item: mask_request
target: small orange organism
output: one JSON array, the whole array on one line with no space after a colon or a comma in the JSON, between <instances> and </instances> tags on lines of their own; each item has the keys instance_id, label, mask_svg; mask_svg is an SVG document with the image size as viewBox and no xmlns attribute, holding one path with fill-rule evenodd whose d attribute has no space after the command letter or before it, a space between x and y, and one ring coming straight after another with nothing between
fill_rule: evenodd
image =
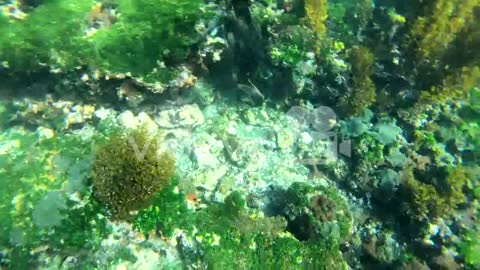
<instances>
[{"instance_id":1,"label":"small orange organism","mask_svg":"<svg viewBox=\"0 0 480 270\"><path fill-rule=\"evenodd\" d=\"M93 28L97 29L111 26L114 22L115 18L114 10L113 9L104 7L101 3L96 3L89 12L86 17L87 25L88 23L89 28Z\"/></svg>"}]
</instances>

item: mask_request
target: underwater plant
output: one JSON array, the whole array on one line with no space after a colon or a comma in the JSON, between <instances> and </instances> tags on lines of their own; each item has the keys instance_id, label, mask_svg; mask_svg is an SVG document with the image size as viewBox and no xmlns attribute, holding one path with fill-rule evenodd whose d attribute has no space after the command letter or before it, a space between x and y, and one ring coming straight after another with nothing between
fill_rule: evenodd
<instances>
[{"instance_id":1,"label":"underwater plant","mask_svg":"<svg viewBox=\"0 0 480 270\"><path fill-rule=\"evenodd\" d=\"M297 182L292 184L286 192L285 205L285 214L288 224L287 229L298 239L302 241L311 241L321 243L328 247L334 248L338 247L339 243L345 240L350 236L352 223L352 217L349 209L343 198L333 188L317 186Z\"/></svg>"},{"instance_id":2,"label":"underwater plant","mask_svg":"<svg viewBox=\"0 0 480 270\"><path fill-rule=\"evenodd\" d=\"M432 221L444 215L450 209L445 199L440 196L433 185L427 184L414 180L410 180L400 187L402 191L403 189L405 193L404 200L404 210L408 217L414 221L427 222Z\"/></svg>"},{"instance_id":3,"label":"underwater plant","mask_svg":"<svg viewBox=\"0 0 480 270\"><path fill-rule=\"evenodd\" d=\"M327 29L325 23L328 17L327 10L327 0L305 0L305 11L307 20L311 27L314 32L320 37L324 35Z\"/></svg>"},{"instance_id":4,"label":"underwater plant","mask_svg":"<svg viewBox=\"0 0 480 270\"><path fill-rule=\"evenodd\" d=\"M346 238L350 233L351 219L350 214L343 200L333 189L323 188L317 189L303 183L293 183L285 195L286 207L290 209L286 215L297 215L301 220L304 213L310 217L312 239L298 239L297 235L289 231L285 218L281 216L267 217L245 207L245 200L243 195L237 191L230 193L222 204L212 205L196 213L196 225L197 231L195 238L203 255L198 257L198 253L186 254L188 259L194 261L200 260L214 268L230 269L247 268L266 268L279 267L283 269L294 269L301 267L316 269L346 269L346 265L339 250L339 242ZM313 196L310 200L304 191L316 192L320 197ZM306 213L302 212L305 206L309 209Z\"/></svg>"},{"instance_id":5,"label":"underwater plant","mask_svg":"<svg viewBox=\"0 0 480 270\"><path fill-rule=\"evenodd\" d=\"M53 0L43 2L33 9L22 20L12 20L0 13L0 63L11 72L24 72L51 71L56 73L73 71L84 68L93 73L105 75L128 75L142 82L154 84L163 84L174 78L177 72L175 68L178 62L182 61L193 55L192 46L201 42L203 33L195 25L202 19L207 20L212 14L202 1L188 0L175 1L165 0L146 0L134 1L130 0L108 1L109 3L96 3L90 0L81 2L68 0L64 1Z\"/></svg>"},{"instance_id":6,"label":"underwater plant","mask_svg":"<svg viewBox=\"0 0 480 270\"><path fill-rule=\"evenodd\" d=\"M413 172L406 169L401 173L403 183L401 184L400 197L403 200L404 212L412 221L427 222L431 222L439 218L444 218L452 214L453 212L460 204L467 203L463 189L468 186L473 174L467 169L460 166L447 169L445 179L443 184L437 184L425 183L414 178Z\"/></svg>"},{"instance_id":7,"label":"underwater plant","mask_svg":"<svg viewBox=\"0 0 480 270\"><path fill-rule=\"evenodd\" d=\"M190 46L200 41L200 34L196 29L195 25L202 18L208 18L210 14L202 1L190 0L173 1L167 0L142 0L138 1L128 0L119 0L116 9L121 16L109 27L102 28L95 32L87 38L90 49L87 62L94 67L99 68L103 71L115 73L125 73L130 72L134 77L153 82L157 81L162 82L171 77L171 70L163 67L160 63L177 62L185 59L189 54Z\"/></svg>"},{"instance_id":8,"label":"underwater plant","mask_svg":"<svg viewBox=\"0 0 480 270\"><path fill-rule=\"evenodd\" d=\"M158 192L169 183L173 176L175 171L175 159L168 153L159 154L160 148L159 142L153 138L145 126L141 127L124 133L118 133L111 136L106 144L98 147L95 152L95 161L93 167L91 181L95 198L106 206L114 218L127 218L130 211L138 210L142 207L147 206L153 195Z\"/></svg>"},{"instance_id":9,"label":"underwater plant","mask_svg":"<svg viewBox=\"0 0 480 270\"><path fill-rule=\"evenodd\" d=\"M434 1L413 1L418 8L403 12L412 19L405 24L406 28L405 38L402 45L406 65L402 68L408 70L407 75L415 78L412 82L415 86L415 93L418 105L422 106L440 102L457 101L465 97L468 92L479 83L480 76L478 70L479 56L474 48L478 42L479 33L476 27L480 21L480 17L476 11L480 5L479 0L459 1L438 0Z\"/></svg>"},{"instance_id":10,"label":"underwater plant","mask_svg":"<svg viewBox=\"0 0 480 270\"><path fill-rule=\"evenodd\" d=\"M283 0L279 1L145 0L58 0L0 1L0 75L0 121L0 194L0 269L111 269L191 269L438 269L478 268L478 202L480 191L477 170L480 144L479 109L480 61L479 0ZM337 153L327 164L305 164L327 146L319 132L320 115L306 113L319 106L328 106L343 112L327 123ZM168 128L167 142L178 153L178 168L172 155L162 151L162 137L143 127L130 130L136 121ZM293 106L300 125L283 122L284 110ZM32 94L50 96L44 103L28 96ZM438 266L443 258L454 267ZM200 104L201 110L185 104ZM125 111L124 100L133 112ZM84 110L88 110L88 119L83 119ZM83 108L78 103L91 103Z\"/></svg>"},{"instance_id":11,"label":"underwater plant","mask_svg":"<svg viewBox=\"0 0 480 270\"><path fill-rule=\"evenodd\" d=\"M66 256L74 254L84 258L78 251L94 250L107 232L106 219L101 215L104 211L101 206L92 201L87 185L91 162L90 153L90 141L73 134L61 134L45 128L40 128L35 132L29 132L20 128L12 128L0 133L0 183L3 187L0 191L0 246L4 249L8 249L8 253L0 258L2 269L6 264L8 269L33 269L38 252L31 252L42 246L48 245L51 251L61 253ZM72 198L81 199L86 204L82 205Z\"/></svg>"},{"instance_id":12,"label":"underwater plant","mask_svg":"<svg viewBox=\"0 0 480 270\"><path fill-rule=\"evenodd\" d=\"M139 211L138 214L134 217L132 222L135 229L147 235L150 232L156 230L166 237L170 237L175 228L181 228L187 230L193 229L194 212L188 208L185 198L185 194L178 192L178 177L173 177L161 190L161 191L153 195L150 206Z\"/></svg>"},{"instance_id":13,"label":"underwater plant","mask_svg":"<svg viewBox=\"0 0 480 270\"><path fill-rule=\"evenodd\" d=\"M328 27L332 35L349 45L358 44L357 36L358 32L364 29L372 18L374 7L375 6L372 0L359 0L355 1L349 0L348 1L342 0L329 0L327 4L328 10Z\"/></svg>"},{"instance_id":14,"label":"underwater plant","mask_svg":"<svg viewBox=\"0 0 480 270\"><path fill-rule=\"evenodd\" d=\"M467 263L476 267L480 266L480 234L478 231L472 230L470 231L469 231L463 236L462 241L459 245L460 251L463 256L464 256L466 263Z\"/></svg>"},{"instance_id":15,"label":"underwater plant","mask_svg":"<svg viewBox=\"0 0 480 270\"><path fill-rule=\"evenodd\" d=\"M474 176L473 172L466 167L462 167L461 165L450 168L447 169L447 174L444 185L446 189L444 193L449 205L453 208L455 208L459 205L466 202L465 198L464 189L468 191L468 188L474 180Z\"/></svg>"},{"instance_id":16,"label":"underwater plant","mask_svg":"<svg viewBox=\"0 0 480 270\"><path fill-rule=\"evenodd\" d=\"M437 86L433 86L427 91L423 91L420 96L420 103L429 103L451 101L465 99L468 95L472 89L480 84L480 67L463 67L458 71L448 76L444 79L442 84Z\"/></svg>"},{"instance_id":17,"label":"underwater plant","mask_svg":"<svg viewBox=\"0 0 480 270\"><path fill-rule=\"evenodd\" d=\"M349 60L351 64L351 85L347 94L341 99L340 104L345 110L351 114L356 115L362 112L376 101L376 91L375 86L371 78L370 78L373 72L373 65L375 61L374 56L367 47L353 47L349 54Z\"/></svg>"},{"instance_id":18,"label":"underwater plant","mask_svg":"<svg viewBox=\"0 0 480 270\"><path fill-rule=\"evenodd\" d=\"M68 70L82 64L84 60L81 53L88 44L82 38L85 29L82 26L85 20L86 14L93 5L94 1L74 1L68 0L64 1L54 0L52 1L44 1L40 6L36 7L22 20L9 20L0 13L0 26L2 30L0 33L0 61L12 71L16 71L29 72L44 69L46 65L49 69L60 69Z\"/></svg>"},{"instance_id":19,"label":"underwater plant","mask_svg":"<svg viewBox=\"0 0 480 270\"><path fill-rule=\"evenodd\" d=\"M445 0L436 0L429 3L426 14L417 18L410 31L410 42L414 43L418 57L423 60L430 59L437 59L447 50L448 46L455 38L457 34L470 24L474 22L474 8L480 6L480 1L476 0L459 1Z\"/></svg>"}]
</instances>

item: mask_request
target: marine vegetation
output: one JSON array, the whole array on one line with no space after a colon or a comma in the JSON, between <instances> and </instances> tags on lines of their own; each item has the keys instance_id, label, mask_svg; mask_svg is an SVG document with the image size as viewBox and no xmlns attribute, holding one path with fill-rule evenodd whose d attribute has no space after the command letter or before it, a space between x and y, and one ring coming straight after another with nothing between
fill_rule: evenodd
<instances>
[{"instance_id":1,"label":"marine vegetation","mask_svg":"<svg viewBox=\"0 0 480 270\"><path fill-rule=\"evenodd\" d=\"M175 232L184 231L195 239L195 249L192 247L182 250L185 265L210 265L211 267L230 268L280 267L293 268L302 266L326 269L333 267L337 269L346 269L345 263L338 252L338 245L350 235L351 217L345 204L341 198L334 190L314 187L297 183L292 185L286 193L286 198L285 212L271 217L264 216L254 210L247 208L244 196L239 191L234 191L227 196L223 203L211 205L195 212L188 208L182 193L175 192L178 187L175 179L168 186L155 196L150 207L139 211L134 220L134 224L141 232L148 234L153 231L165 237L172 237ZM298 232L294 226L294 222L307 222L299 227L310 231ZM308 194L301 191L316 192L323 195L312 196L309 203ZM287 219L292 219L292 224L287 226ZM308 207L307 213L302 211L303 207ZM304 238L304 233L310 236Z\"/></svg>"},{"instance_id":2,"label":"marine vegetation","mask_svg":"<svg viewBox=\"0 0 480 270\"><path fill-rule=\"evenodd\" d=\"M81 250L95 250L108 232L107 220L101 216L105 211L91 196L88 190L88 180L91 164L89 149L89 142L76 135L58 136L53 136L54 132L48 129L39 129L35 134L22 129L14 128L2 134L1 139L0 172L2 188L0 192L0 229L1 233L0 242L1 249L9 247L10 256L0 258L2 267L7 266L13 269L26 269L37 265L38 252L34 250L39 246L49 246L51 251L67 256L77 254ZM77 198L86 201L84 205L78 204ZM84 256L79 254L79 259L84 260Z\"/></svg>"},{"instance_id":3,"label":"marine vegetation","mask_svg":"<svg viewBox=\"0 0 480 270\"><path fill-rule=\"evenodd\" d=\"M91 181L95 198L105 205L109 210L112 216L116 218L127 218L130 212L140 209L142 207L147 206L153 195L163 189L173 177L175 169L175 160L168 152L160 153L160 147L159 143L148 131L146 127L142 127L128 132L124 134L115 134L111 136L106 144L98 147L95 152L95 161L93 165Z\"/></svg>"},{"instance_id":4,"label":"marine vegetation","mask_svg":"<svg viewBox=\"0 0 480 270\"><path fill-rule=\"evenodd\" d=\"M444 269L479 269L480 127L480 0L268 0L258 1L224 0L0 0L0 269Z\"/></svg>"},{"instance_id":5,"label":"marine vegetation","mask_svg":"<svg viewBox=\"0 0 480 270\"><path fill-rule=\"evenodd\" d=\"M417 17L410 30L410 42L413 44L420 60L425 60L429 59L434 61L444 54L448 47L454 40L457 34L466 28L471 24L475 23L474 14L474 9L480 5L479 0L459 1L437 0L427 4L423 4L425 13Z\"/></svg>"},{"instance_id":6,"label":"marine vegetation","mask_svg":"<svg viewBox=\"0 0 480 270\"><path fill-rule=\"evenodd\" d=\"M325 23L328 17L327 10L327 0L305 0L305 11L307 20L311 27L314 32L321 37L325 34L327 29Z\"/></svg>"},{"instance_id":7,"label":"marine vegetation","mask_svg":"<svg viewBox=\"0 0 480 270\"><path fill-rule=\"evenodd\" d=\"M85 29L79 26L85 21L86 15L93 5L94 1L47 1L36 8L23 19L18 21L6 18L4 14L0 15L0 26L2 29L0 36L0 58L4 66L14 71L30 72L45 68L46 65L49 69L63 69L70 70L82 64L85 60L80 52L84 51L86 43L83 37ZM56 14L56 16L51 16L51 14Z\"/></svg>"},{"instance_id":8,"label":"marine vegetation","mask_svg":"<svg viewBox=\"0 0 480 270\"><path fill-rule=\"evenodd\" d=\"M261 268L282 267L286 269L301 267L320 269L346 269L345 263L338 250L339 244L347 239L350 234L351 224L351 216L341 197L333 190L298 183L294 183L287 190L284 198L276 198L276 200L285 200L284 211L273 217L265 217L245 207L245 200L240 193L234 192L227 196L223 204L208 208L198 213L197 222L199 230L195 237L204 253L203 259L207 264L215 267L252 268ZM312 193L322 197L324 201L331 205L325 208L323 203L317 204L315 195L309 200ZM307 231L298 232L294 223L301 222L298 227ZM321 215L327 215L328 219L322 219ZM306 234L306 238L301 235Z\"/></svg>"},{"instance_id":9,"label":"marine vegetation","mask_svg":"<svg viewBox=\"0 0 480 270\"><path fill-rule=\"evenodd\" d=\"M178 177L174 177L159 191L153 195L150 201L150 206L140 210L138 212L133 219L133 226L139 231L147 235L152 231L156 231L166 237L171 237L176 228L181 228L191 230L194 224L192 224L193 217L193 211L188 208L185 198L185 194L178 191Z\"/></svg>"},{"instance_id":10,"label":"marine vegetation","mask_svg":"<svg viewBox=\"0 0 480 270\"><path fill-rule=\"evenodd\" d=\"M356 47L351 49L349 56L351 65L351 86L350 91L347 95L343 97L341 102L345 110L349 111L353 114L357 114L366 109L375 102L376 94L375 86L370 77L373 72L374 56L366 47Z\"/></svg>"},{"instance_id":11,"label":"marine vegetation","mask_svg":"<svg viewBox=\"0 0 480 270\"><path fill-rule=\"evenodd\" d=\"M180 1L157 0L133 1L129 0L109 1L105 3L95 3L95 1L60 1L52 0L36 7L22 20L13 20L0 15L0 25L3 30L0 35L0 58L4 66L12 72L19 71L37 71L47 69L57 72L67 72L82 68L86 68L97 76L104 75L125 77L125 73L145 83L158 84L157 90L162 91L161 84L166 83L175 77L175 61L187 58L191 53L188 48L194 44L200 42L201 34L196 25L202 18L206 20L209 16L201 1L184 0Z\"/></svg>"},{"instance_id":12,"label":"marine vegetation","mask_svg":"<svg viewBox=\"0 0 480 270\"><path fill-rule=\"evenodd\" d=\"M106 6L101 8L101 12L107 12L111 9L115 9L115 14L119 14L112 22L97 30L86 36L88 50L86 55L87 63L94 69L98 69L103 72L118 74L130 72L133 77L152 83L168 81L170 72L168 68L175 65L175 61L180 61L190 56L189 47L199 42L202 34L196 25L202 18L207 20L208 14L202 1L183 0L179 1L157 0L143 0L139 1L121 0L112 7ZM92 16L98 16L91 12ZM99 20L94 17L93 21Z\"/></svg>"}]
</instances>

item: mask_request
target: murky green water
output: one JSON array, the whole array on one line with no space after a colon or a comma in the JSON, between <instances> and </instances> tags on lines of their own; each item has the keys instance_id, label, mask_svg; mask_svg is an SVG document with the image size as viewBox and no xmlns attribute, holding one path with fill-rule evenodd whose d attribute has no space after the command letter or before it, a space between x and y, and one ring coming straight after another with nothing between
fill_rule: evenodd
<instances>
[{"instance_id":1,"label":"murky green water","mask_svg":"<svg viewBox=\"0 0 480 270\"><path fill-rule=\"evenodd\" d=\"M422 269L480 269L479 185L480 135L480 1L302 0L255 1L220 0L36 0L24 1L0 0L0 211L0 269Z\"/></svg>"}]
</instances>

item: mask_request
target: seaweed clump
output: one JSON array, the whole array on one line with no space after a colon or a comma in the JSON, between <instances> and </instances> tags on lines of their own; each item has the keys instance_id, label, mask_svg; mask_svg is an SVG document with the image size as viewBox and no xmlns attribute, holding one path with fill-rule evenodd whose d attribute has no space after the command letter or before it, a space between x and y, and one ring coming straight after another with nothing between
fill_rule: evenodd
<instances>
[{"instance_id":1,"label":"seaweed clump","mask_svg":"<svg viewBox=\"0 0 480 270\"><path fill-rule=\"evenodd\" d=\"M403 188L403 196L405 199L404 204L407 215L413 220L423 222L430 222L439 218L448 216L453 214L455 209L468 201L465 198L467 193L470 180L474 178L474 173L467 168L460 166L451 168L447 168L445 172L445 179L441 183L425 183L416 179L412 171L406 170L402 173L405 178Z\"/></svg>"},{"instance_id":2,"label":"seaweed clump","mask_svg":"<svg viewBox=\"0 0 480 270\"><path fill-rule=\"evenodd\" d=\"M310 203L309 196L302 192L318 192L317 188L303 183L294 183L286 192L286 197L281 199L287 213L279 213L275 216L265 216L246 207L245 199L241 192L235 191L229 194L225 199L223 203L211 205L195 213L195 237L197 248L201 252L185 249L183 251L188 264L206 265L210 269L340 269L348 269L339 249L339 243L349 236L351 221L350 213L344 207L344 203L335 191L320 187L322 199L322 209L317 212L330 211L331 206L335 203L335 209L339 210L336 215L326 215L327 219L332 219L324 222L318 221L309 207ZM291 219L298 219L306 222L299 225L316 235L309 239L299 239L295 231L291 232L292 223ZM317 208L316 197L312 207ZM179 219L185 219L187 215L182 215ZM327 202L328 207L324 207L324 202Z\"/></svg>"},{"instance_id":3,"label":"seaweed clump","mask_svg":"<svg viewBox=\"0 0 480 270\"><path fill-rule=\"evenodd\" d=\"M118 133L111 136L106 144L100 147L96 150L95 157L96 157L93 169L92 182L94 194L97 200L105 204L114 218L124 218L128 217L129 213L143 207L147 206L153 195L162 190L163 187L167 185L174 175L175 167L175 162L173 157L169 154L165 152L160 154L159 142L152 137L148 132L146 128L142 127L123 134Z\"/></svg>"},{"instance_id":4,"label":"seaweed clump","mask_svg":"<svg viewBox=\"0 0 480 270\"><path fill-rule=\"evenodd\" d=\"M376 89L371 77L373 73L373 67L375 60L374 56L367 47L355 47L350 50L349 56L351 64L351 90L342 98L341 102L342 106L351 114L357 115L365 109L372 105L376 99Z\"/></svg>"},{"instance_id":5,"label":"seaweed clump","mask_svg":"<svg viewBox=\"0 0 480 270\"><path fill-rule=\"evenodd\" d=\"M459 1L443 0L433 1L429 8L427 8L430 12L424 16L420 16L415 22L411 30L410 36L414 41L416 45L418 53L421 59L427 59L435 57L442 54L449 48L447 45L453 42L457 34L474 22L474 8L480 4L478 0Z\"/></svg>"},{"instance_id":6,"label":"seaweed clump","mask_svg":"<svg viewBox=\"0 0 480 270\"><path fill-rule=\"evenodd\" d=\"M317 35L322 36L326 33L327 29L325 22L328 18L327 9L327 0L305 0L305 11L307 19L312 29Z\"/></svg>"}]
</instances>

